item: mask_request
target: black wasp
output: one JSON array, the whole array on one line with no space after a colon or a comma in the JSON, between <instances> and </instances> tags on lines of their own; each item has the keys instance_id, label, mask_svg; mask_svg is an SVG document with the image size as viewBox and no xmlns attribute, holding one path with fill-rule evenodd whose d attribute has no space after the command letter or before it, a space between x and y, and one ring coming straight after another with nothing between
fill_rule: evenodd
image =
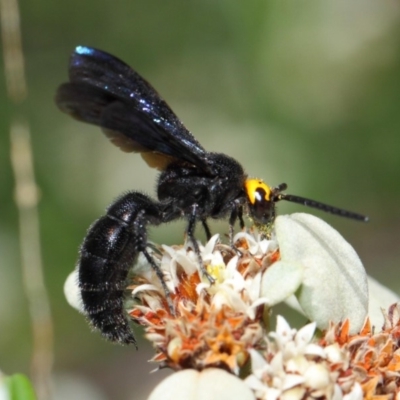
<instances>
[{"instance_id":1,"label":"black wasp","mask_svg":"<svg viewBox=\"0 0 400 400\"><path fill-rule=\"evenodd\" d=\"M151 85L122 61L102 51L79 45L72 54L69 69L69 82L60 86L56 96L56 103L60 109L79 120L101 126L112 142L126 152L140 152L147 164L161 170L157 185L157 201L135 190L123 195L108 207L106 215L97 220L90 228L80 250L79 271L79 283L84 309L92 325L101 331L102 335L110 340L126 344L136 343L123 307L124 293L129 270L140 253L144 255L159 277L168 297L168 291L160 269L147 250L147 225L157 225L181 218L187 221L186 233L198 258L202 273L213 283L213 278L206 272L194 234L196 223L201 222L208 239L211 235L207 222L208 218L218 219L229 217L231 246L235 221L244 229L243 213L246 212L256 225L261 228L271 224L275 216L275 202L282 200L294 202L353 219L367 221L364 216L300 197L282 193L287 187L285 183L273 189L258 179L249 179L238 162L225 154L207 152L185 127Z\"/></svg>"}]
</instances>

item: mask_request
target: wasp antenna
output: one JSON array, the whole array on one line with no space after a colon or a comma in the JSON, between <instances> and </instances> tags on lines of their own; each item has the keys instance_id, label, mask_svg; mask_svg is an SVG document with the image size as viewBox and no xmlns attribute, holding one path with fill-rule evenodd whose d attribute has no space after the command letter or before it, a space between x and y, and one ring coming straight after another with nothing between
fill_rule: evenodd
<instances>
[{"instance_id":1,"label":"wasp antenna","mask_svg":"<svg viewBox=\"0 0 400 400\"><path fill-rule=\"evenodd\" d=\"M305 206L317 209L329 213L347 218L367 222L369 219L369 217L364 215L349 211L329 205L313 200L294 195L280 193L277 200L284 200L295 203L301 204Z\"/></svg>"},{"instance_id":2,"label":"wasp antenna","mask_svg":"<svg viewBox=\"0 0 400 400\"><path fill-rule=\"evenodd\" d=\"M286 190L288 186L286 183L282 183L277 186L278 187L273 188L273 192L275 193L279 193Z\"/></svg>"}]
</instances>

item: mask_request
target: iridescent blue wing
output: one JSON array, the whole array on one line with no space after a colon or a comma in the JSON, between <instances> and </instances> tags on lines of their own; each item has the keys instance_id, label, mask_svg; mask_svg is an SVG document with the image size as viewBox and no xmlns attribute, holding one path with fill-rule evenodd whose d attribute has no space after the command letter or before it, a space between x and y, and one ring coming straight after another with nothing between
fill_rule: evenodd
<instances>
[{"instance_id":1,"label":"iridescent blue wing","mask_svg":"<svg viewBox=\"0 0 400 400\"><path fill-rule=\"evenodd\" d=\"M85 46L78 46L71 57L69 72L70 82L60 86L56 96L56 103L61 110L82 121L101 126L112 142L125 151L140 152L150 166L164 169L170 162L175 161L187 162L196 166L208 173L212 173L212 169L207 160L207 153L203 148L186 128L152 86L126 64L108 53Z\"/></svg>"}]
</instances>

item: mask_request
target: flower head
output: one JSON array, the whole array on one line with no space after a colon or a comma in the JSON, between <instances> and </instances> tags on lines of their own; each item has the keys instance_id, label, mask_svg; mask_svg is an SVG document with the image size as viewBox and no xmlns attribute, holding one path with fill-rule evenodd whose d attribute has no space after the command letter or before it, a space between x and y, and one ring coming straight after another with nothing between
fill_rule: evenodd
<instances>
[{"instance_id":1,"label":"flower head","mask_svg":"<svg viewBox=\"0 0 400 400\"><path fill-rule=\"evenodd\" d=\"M193 371L221 371L235 375L232 384L246 387L257 400L302 400L307 398L357 400L363 398L377 400L398 400L400 383L400 306L394 304L384 316L383 330L376 334L367 315L368 306L376 319L377 300L382 299L399 302L398 296L370 280L372 297L368 298L367 276L359 258L350 245L326 223L310 215L278 216L270 240L255 233L240 232L234 238L234 249L221 243L217 234L204 247L199 243L201 259L213 281L202 275L198 257L190 243L179 246L149 246L149 252L162 272L164 286L145 257L140 255L132 274L129 286L132 294L128 310L131 319L144 327L146 335L157 351L152 361L176 370L192 370L191 375L196 380L215 375L196 375ZM283 317L278 316L276 330L270 332L268 321L273 306L285 300L293 304L293 298L297 300L296 307L313 322L299 329L291 328ZM68 280L65 288L69 302L80 310L81 305L75 272ZM231 399L236 397L226 388Z\"/></svg>"},{"instance_id":2,"label":"flower head","mask_svg":"<svg viewBox=\"0 0 400 400\"><path fill-rule=\"evenodd\" d=\"M253 389L258 399L299 399L308 398L341 399L346 396L362 399L362 389L354 377L348 378L348 369L350 362L350 353L333 342L331 346L324 346L317 342L314 337L316 327L315 323L308 324L299 330L292 329L282 317L278 317L276 331L270 333L266 339L267 343L266 350L260 353L252 351L252 374L246 378L246 383Z\"/></svg>"},{"instance_id":3,"label":"flower head","mask_svg":"<svg viewBox=\"0 0 400 400\"><path fill-rule=\"evenodd\" d=\"M204 247L200 245L202 259L207 266L207 271L216 281L211 283L201 275L196 255L188 244L180 247L162 247L162 255L153 251L153 257L158 257L168 287L171 293L173 312L167 306L168 302L156 275L147 268L139 268L134 275L133 294L139 301L130 312L131 318L145 327L146 337L152 341L157 351L154 360L175 369L194 368L200 370L214 365L237 374L249 357L249 349L258 347L263 335L263 300L260 295L262 276L266 269L279 258L276 241L257 238L241 232L234 239L240 258L231 247L218 243L218 235L214 236Z\"/></svg>"}]
</instances>

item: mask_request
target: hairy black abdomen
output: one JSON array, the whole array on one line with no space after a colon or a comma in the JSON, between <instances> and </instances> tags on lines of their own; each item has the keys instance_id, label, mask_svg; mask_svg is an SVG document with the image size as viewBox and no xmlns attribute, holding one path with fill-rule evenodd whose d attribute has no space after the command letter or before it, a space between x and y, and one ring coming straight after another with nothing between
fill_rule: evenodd
<instances>
[{"instance_id":1,"label":"hairy black abdomen","mask_svg":"<svg viewBox=\"0 0 400 400\"><path fill-rule=\"evenodd\" d=\"M110 340L128 344L136 342L130 329L123 305L124 293L128 272L137 254L132 236L125 223L110 216L106 215L93 224L81 248L81 257L79 263L79 283L84 309L90 321L94 327L100 330L103 335Z\"/></svg>"}]
</instances>

